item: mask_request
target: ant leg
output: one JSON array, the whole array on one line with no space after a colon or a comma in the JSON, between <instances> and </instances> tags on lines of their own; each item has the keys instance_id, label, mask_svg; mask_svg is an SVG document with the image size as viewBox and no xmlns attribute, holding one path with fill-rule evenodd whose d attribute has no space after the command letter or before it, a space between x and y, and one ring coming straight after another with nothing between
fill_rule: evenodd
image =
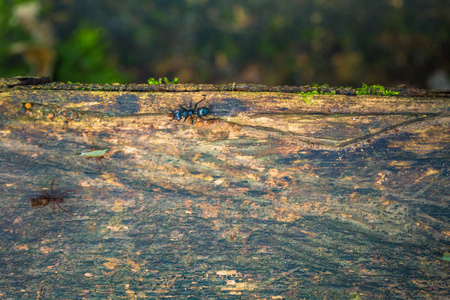
<instances>
[{"instance_id":1,"label":"ant leg","mask_svg":"<svg viewBox=\"0 0 450 300\"><path fill-rule=\"evenodd\" d=\"M51 191L53 195L54 190L53 189L55 178L53 178L51 185Z\"/></svg>"},{"instance_id":2,"label":"ant leg","mask_svg":"<svg viewBox=\"0 0 450 300\"><path fill-rule=\"evenodd\" d=\"M186 111L187 109L186 110L183 106L179 105L182 110Z\"/></svg>"},{"instance_id":3,"label":"ant leg","mask_svg":"<svg viewBox=\"0 0 450 300\"><path fill-rule=\"evenodd\" d=\"M99 168L98 158L96 158L96 162L97 170L98 175L100 175L100 166Z\"/></svg>"},{"instance_id":4,"label":"ant leg","mask_svg":"<svg viewBox=\"0 0 450 300\"><path fill-rule=\"evenodd\" d=\"M73 217L73 214L72 214L68 211L60 206L57 202L55 202L59 208L67 213Z\"/></svg>"},{"instance_id":5,"label":"ant leg","mask_svg":"<svg viewBox=\"0 0 450 300\"><path fill-rule=\"evenodd\" d=\"M205 100L206 96L202 99L202 100L196 103L194 107L194 111L196 109L198 104Z\"/></svg>"},{"instance_id":6,"label":"ant leg","mask_svg":"<svg viewBox=\"0 0 450 300\"><path fill-rule=\"evenodd\" d=\"M100 176L100 164L104 169L104 163L103 165L102 159L103 157L99 158L96 158L98 173Z\"/></svg>"},{"instance_id":7,"label":"ant leg","mask_svg":"<svg viewBox=\"0 0 450 300\"><path fill-rule=\"evenodd\" d=\"M191 125L193 125L193 115L191 115Z\"/></svg>"},{"instance_id":8,"label":"ant leg","mask_svg":"<svg viewBox=\"0 0 450 300\"><path fill-rule=\"evenodd\" d=\"M185 122L189 116L190 115L187 115L184 120L183 122Z\"/></svg>"},{"instance_id":9,"label":"ant leg","mask_svg":"<svg viewBox=\"0 0 450 300\"><path fill-rule=\"evenodd\" d=\"M76 189L72 189L72 190L65 191L60 194L61 197L71 192L76 191Z\"/></svg>"}]
</instances>

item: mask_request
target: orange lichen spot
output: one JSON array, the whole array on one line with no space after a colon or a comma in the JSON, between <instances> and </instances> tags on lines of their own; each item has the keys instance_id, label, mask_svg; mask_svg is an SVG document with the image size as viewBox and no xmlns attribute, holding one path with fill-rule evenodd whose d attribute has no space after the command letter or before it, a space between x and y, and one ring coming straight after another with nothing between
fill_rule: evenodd
<instances>
[{"instance_id":1,"label":"orange lichen spot","mask_svg":"<svg viewBox=\"0 0 450 300\"><path fill-rule=\"evenodd\" d=\"M102 178L104 179L105 183L119 187L124 187L124 186L120 181L118 178L111 174L102 174Z\"/></svg>"},{"instance_id":2,"label":"orange lichen spot","mask_svg":"<svg viewBox=\"0 0 450 300\"><path fill-rule=\"evenodd\" d=\"M190 175L198 179L206 181L212 181L215 179L212 176L203 174L200 174L196 175Z\"/></svg>"},{"instance_id":3,"label":"orange lichen spot","mask_svg":"<svg viewBox=\"0 0 450 300\"><path fill-rule=\"evenodd\" d=\"M192 205L193 205L193 201L191 200L186 200L185 203L185 205L187 209L191 209Z\"/></svg>"},{"instance_id":4,"label":"orange lichen spot","mask_svg":"<svg viewBox=\"0 0 450 300\"><path fill-rule=\"evenodd\" d=\"M115 258L107 258L108 262L103 263L103 265L107 268L111 270L115 268L119 262L119 259Z\"/></svg>"},{"instance_id":5,"label":"orange lichen spot","mask_svg":"<svg viewBox=\"0 0 450 300\"><path fill-rule=\"evenodd\" d=\"M242 274L239 273L235 270L219 270L221 271L216 271L216 275L219 276L233 276L238 277Z\"/></svg>"},{"instance_id":6,"label":"orange lichen spot","mask_svg":"<svg viewBox=\"0 0 450 300\"><path fill-rule=\"evenodd\" d=\"M416 225L424 229L430 229L431 227L427 225L422 222L418 221L420 222L416 222Z\"/></svg>"},{"instance_id":7,"label":"orange lichen spot","mask_svg":"<svg viewBox=\"0 0 450 300\"><path fill-rule=\"evenodd\" d=\"M310 232L303 230L298 230L301 232L309 236L310 238L314 238L316 235L316 233Z\"/></svg>"},{"instance_id":8,"label":"orange lichen spot","mask_svg":"<svg viewBox=\"0 0 450 300\"><path fill-rule=\"evenodd\" d=\"M211 218L217 218L221 207L212 205L205 203L201 203L196 206L199 207L202 209L202 217L206 219Z\"/></svg>"},{"instance_id":9,"label":"orange lichen spot","mask_svg":"<svg viewBox=\"0 0 450 300\"><path fill-rule=\"evenodd\" d=\"M115 232L124 230L128 230L129 228L128 226L120 225L116 226L112 225L109 225L105 228Z\"/></svg>"},{"instance_id":10,"label":"orange lichen spot","mask_svg":"<svg viewBox=\"0 0 450 300\"><path fill-rule=\"evenodd\" d=\"M139 264L132 261L133 260L127 259L127 263L132 267L132 271L135 272L139 271L141 268Z\"/></svg>"},{"instance_id":11,"label":"orange lichen spot","mask_svg":"<svg viewBox=\"0 0 450 300\"><path fill-rule=\"evenodd\" d=\"M226 285L235 285L236 283L236 281L234 280L226 280Z\"/></svg>"},{"instance_id":12,"label":"orange lichen spot","mask_svg":"<svg viewBox=\"0 0 450 300\"><path fill-rule=\"evenodd\" d=\"M25 244L23 245L18 245L14 246L15 249L20 250L29 250L29 247Z\"/></svg>"},{"instance_id":13,"label":"orange lichen spot","mask_svg":"<svg viewBox=\"0 0 450 300\"><path fill-rule=\"evenodd\" d=\"M114 201L114 206L112 208L113 211L116 212L122 212L124 208L125 202L125 201L121 199Z\"/></svg>"},{"instance_id":14,"label":"orange lichen spot","mask_svg":"<svg viewBox=\"0 0 450 300\"><path fill-rule=\"evenodd\" d=\"M432 175L439 174L439 171L435 169L431 168L430 169L426 169L428 170L419 177L419 178L414 181L416 183L420 182L422 179L428 176Z\"/></svg>"},{"instance_id":15,"label":"orange lichen spot","mask_svg":"<svg viewBox=\"0 0 450 300\"><path fill-rule=\"evenodd\" d=\"M359 194L356 192L353 193L349 195L351 201L358 202L359 200Z\"/></svg>"},{"instance_id":16,"label":"orange lichen spot","mask_svg":"<svg viewBox=\"0 0 450 300\"><path fill-rule=\"evenodd\" d=\"M286 222L293 222L297 220L302 218L300 211L293 210L289 207L276 207L275 210L276 211L273 216L277 221Z\"/></svg>"},{"instance_id":17,"label":"orange lichen spot","mask_svg":"<svg viewBox=\"0 0 450 300\"><path fill-rule=\"evenodd\" d=\"M45 254L47 254L53 251L53 248L42 246L41 245L40 250L41 252Z\"/></svg>"},{"instance_id":18,"label":"orange lichen spot","mask_svg":"<svg viewBox=\"0 0 450 300\"><path fill-rule=\"evenodd\" d=\"M32 105L31 103L27 103L23 106L25 106L25 108L29 109L30 107L31 109Z\"/></svg>"},{"instance_id":19,"label":"orange lichen spot","mask_svg":"<svg viewBox=\"0 0 450 300\"><path fill-rule=\"evenodd\" d=\"M129 297L132 299L137 299L136 295L135 297L135 292L131 290L128 290L128 288L125 292L128 296Z\"/></svg>"},{"instance_id":20,"label":"orange lichen spot","mask_svg":"<svg viewBox=\"0 0 450 300\"><path fill-rule=\"evenodd\" d=\"M229 285L226 286L221 288L221 290L225 290L230 291L230 295L232 293L236 293L236 295L240 295L240 292L238 291L251 290L252 290L258 287L256 286L258 285L250 283L246 282L237 282L237 283Z\"/></svg>"}]
</instances>

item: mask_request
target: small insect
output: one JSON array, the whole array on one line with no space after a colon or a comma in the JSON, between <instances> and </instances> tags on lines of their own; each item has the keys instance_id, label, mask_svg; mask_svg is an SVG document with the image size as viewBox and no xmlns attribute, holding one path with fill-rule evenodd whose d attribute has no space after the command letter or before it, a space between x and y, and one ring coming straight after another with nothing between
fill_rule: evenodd
<instances>
[{"instance_id":1,"label":"small insect","mask_svg":"<svg viewBox=\"0 0 450 300\"><path fill-rule=\"evenodd\" d=\"M97 166L97 171L100 176L100 163L103 168L104 166L102 160L106 154L107 151L109 151L109 149L96 150L95 144L94 143L94 148L89 149L92 151L87 152L77 153L76 155L84 156L87 160L92 159L90 158L95 158Z\"/></svg>"},{"instance_id":2,"label":"small insect","mask_svg":"<svg viewBox=\"0 0 450 300\"><path fill-rule=\"evenodd\" d=\"M209 108L203 107L197 108L197 105L206 99L206 95L204 95L204 98L200 101L196 103L194 107L192 107L192 102L190 103L189 108L190 109L187 109L180 105L180 109L174 111L173 114L173 119L177 120L178 121L182 119L184 116L184 120L185 122L189 116L191 119L191 124L193 124L193 116L195 115L199 117L201 119L203 119L202 116L206 116L209 112Z\"/></svg>"},{"instance_id":3,"label":"small insect","mask_svg":"<svg viewBox=\"0 0 450 300\"><path fill-rule=\"evenodd\" d=\"M54 177L51 184L51 188L50 192L44 190L43 195L42 195L37 198L30 198L30 200L32 208L39 206L43 207L49 204L50 203L55 203L59 208L67 213L72 216L73 216L71 213L62 207L58 204L64 202L64 196L68 193L74 191L72 190L71 190L60 193L55 192L53 188L55 179Z\"/></svg>"}]
</instances>

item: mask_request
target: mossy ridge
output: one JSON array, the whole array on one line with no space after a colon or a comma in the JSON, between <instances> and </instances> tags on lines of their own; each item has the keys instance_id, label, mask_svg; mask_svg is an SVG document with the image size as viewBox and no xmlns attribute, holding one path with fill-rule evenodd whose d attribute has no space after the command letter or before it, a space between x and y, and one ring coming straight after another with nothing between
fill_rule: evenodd
<instances>
[{"instance_id":1,"label":"mossy ridge","mask_svg":"<svg viewBox=\"0 0 450 300\"><path fill-rule=\"evenodd\" d=\"M300 94L305 102L309 103L311 102L309 98L318 95L332 95L341 94L336 90L355 90L355 94L359 96L360 95L367 95L390 96L394 96L399 95L399 92L388 89L381 85L377 84L370 86L362 82L362 88L344 87L340 87L336 89L331 88L328 84L324 84L320 85L313 83L314 84L304 86L304 88L313 88L309 91L295 92L295 94Z\"/></svg>"},{"instance_id":2,"label":"mossy ridge","mask_svg":"<svg viewBox=\"0 0 450 300\"><path fill-rule=\"evenodd\" d=\"M313 90L305 92L295 92L295 94L299 94L302 95L302 99L307 103L311 103L310 99L308 98L318 95L335 95L336 91L331 89L329 85L325 84L319 85L315 83L314 83L310 85L312 86L310 87L314 88ZM306 88L310 86L305 86Z\"/></svg>"}]
</instances>

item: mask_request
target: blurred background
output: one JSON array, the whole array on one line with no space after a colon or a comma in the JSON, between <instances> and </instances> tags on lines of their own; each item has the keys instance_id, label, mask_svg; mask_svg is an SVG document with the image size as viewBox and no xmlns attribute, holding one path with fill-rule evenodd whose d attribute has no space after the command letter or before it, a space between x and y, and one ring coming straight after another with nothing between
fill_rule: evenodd
<instances>
[{"instance_id":1,"label":"blurred background","mask_svg":"<svg viewBox=\"0 0 450 300\"><path fill-rule=\"evenodd\" d=\"M361 83L395 86L402 84L413 87L435 89L450 89L450 2L446 0L278 0L156 0L150 1L128 0L46 0L34 1L0 0L0 77L28 75L50 76L54 81L92 83L146 83L150 77L178 77L180 83L258 83L270 85L305 85L315 83L336 86L361 86Z\"/></svg>"}]
</instances>

